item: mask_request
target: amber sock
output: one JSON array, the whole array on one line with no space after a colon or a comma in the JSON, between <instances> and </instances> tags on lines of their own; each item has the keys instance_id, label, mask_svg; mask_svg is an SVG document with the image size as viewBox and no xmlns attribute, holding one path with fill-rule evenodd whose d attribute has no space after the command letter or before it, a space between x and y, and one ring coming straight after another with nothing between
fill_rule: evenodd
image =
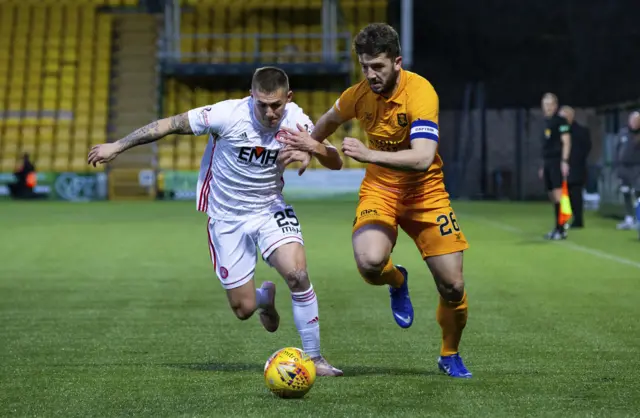
<instances>
[{"instance_id":1,"label":"amber sock","mask_svg":"<svg viewBox=\"0 0 640 418\"><path fill-rule=\"evenodd\" d=\"M440 298L436 314L436 318L442 329L442 337L441 356L448 356L459 352L459 346L463 330L466 325L468 313L467 296L465 291L461 300L456 302L451 302L444 300L440 295Z\"/></svg>"}]
</instances>

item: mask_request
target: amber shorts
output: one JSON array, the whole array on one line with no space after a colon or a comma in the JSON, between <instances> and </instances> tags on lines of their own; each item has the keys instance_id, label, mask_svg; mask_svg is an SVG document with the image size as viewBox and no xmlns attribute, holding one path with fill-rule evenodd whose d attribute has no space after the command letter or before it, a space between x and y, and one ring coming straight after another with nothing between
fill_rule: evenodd
<instances>
[{"instance_id":1,"label":"amber shorts","mask_svg":"<svg viewBox=\"0 0 640 418\"><path fill-rule=\"evenodd\" d=\"M416 199L406 202L392 196L374 193L361 193L353 226L353 233L364 225L377 224L385 226L397 232L398 225L413 239L423 258L463 251L469 248L468 243L447 200L445 205L434 208L432 203L426 204Z\"/></svg>"}]
</instances>

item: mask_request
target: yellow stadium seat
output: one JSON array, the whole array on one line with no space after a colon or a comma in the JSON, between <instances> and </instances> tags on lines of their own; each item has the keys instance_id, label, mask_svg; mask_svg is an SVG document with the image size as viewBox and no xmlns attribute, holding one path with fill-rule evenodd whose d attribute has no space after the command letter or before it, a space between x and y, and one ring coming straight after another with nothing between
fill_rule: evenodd
<instances>
[{"instance_id":1,"label":"yellow stadium seat","mask_svg":"<svg viewBox=\"0 0 640 418\"><path fill-rule=\"evenodd\" d=\"M63 75L63 76L60 80L61 85L62 83L62 91L67 90L73 92L73 88L76 84L76 80L75 76L71 76Z\"/></svg>"},{"instance_id":2,"label":"yellow stadium seat","mask_svg":"<svg viewBox=\"0 0 640 418\"><path fill-rule=\"evenodd\" d=\"M39 142L37 149L37 152L38 156L47 155L49 156L53 154L54 147L52 142Z\"/></svg>"},{"instance_id":3,"label":"yellow stadium seat","mask_svg":"<svg viewBox=\"0 0 640 418\"><path fill-rule=\"evenodd\" d=\"M40 126L39 128L38 137L40 141L52 141L54 137L54 128L51 126Z\"/></svg>"},{"instance_id":4,"label":"yellow stadium seat","mask_svg":"<svg viewBox=\"0 0 640 418\"><path fill-rule=\"evenodd\" d=\"M200 136L195 138L193 151L194 149L194 155L198 158L200 158L202 154L203 154L208 143L208 137L204 136Z\"/></svg>"},{"instance_id":5,"label":"yellow stadium seat","mask_svg":"<svg viewBox=\"0 0 640 418\"><path fill-rule=\"evenodd\" d=\"M19 141L20 133L20 128L7 123L10 120L5 120L5 128L4 133L0 139L2 143L17 142Z\"/></svg>"},{"instance_id":6,"label":"yellow stadium seat","mask_svg":"<svg viewBox=\"0 0 640 418\"><path fill-rule=\"evenodd\" d=\"M36 127L40 125L40 121L37 113L33 111L29 110L31 112L22 117L21 123L23 126L30 127Z\"/></svg>"},{"instance_id":7,"label":"yellow stadium seat","mask_svg":"<svg viewBox=\"0 0 640 418\"><path fill-rule=\"evenodd\" d=\"M189 155L179 155L177 158L176 165L175 165L177 170L190 170L192 169L191 156Z\"/></svg>"},{"instance_id":8,"label":"yellow stadium seat","mask_svg":"<svg viewBox=\"0 0 640 418\"><path fill-rule=\"evenodd\" d=\"M83 156L74 156L71 160L70 169L71 171L76 172L84 172L88 171L89 167L87 163L87 158Z\"/></svg>"},{"instance_id":9,"label":"yellow stadium seat","mask_svg":"<svg viewBox=\"0 0 640 418\"><path fill-rule=\"evenodd\" d=\"M108 104L109 90L109 83L110 79L108 73L103 76L98 74L95 81L94 92L96 99L101 100Z\"/></svg>"},{"instance_id":10,"label":"yellow stadium seat","mask_svg":"<svg viewBox=\"0 0 640 418\"><path fill-rule=\"evenodd\" d=\"M169 156L173 157L175 150L174 144L172 142L169 138L165 138L165 142L159 144L158 147L158 155L163 156Z\"/></svg>"},{"instance_id":11,"label":"yellow stadium seat","mask_svg":"<svg viewBox=\"0 0 640 418\"><path fill-rule=\"evenodd\" d=\"M84 142L84 143L88 142L90 138L89 134L88 127L76 126L72 136L72 141L75 142Z\"/></svg>"},{"instance_id":12,"label":"yellow stadium seat","mask_svg":"<svg viewBox=\"0 0 640 418\"><path fill-rule=\"evenodd\" d=\"M56 125L58 123L56 119L54 114L50 111L46 109L46 114L44 110L40 115L37 124L40 127L52 127Z\"/></svg>"},{"instance_id":13,"label":"yellow stadium seat","mask_svg":"<svg viewBox=\"0 0 640 418\"><path fill-rule=\"evenodd\" d=\"M70 98L64 97L60 99L58 106L57 106L59 110L70 111L73 109L73 98ZM43 107L48 110L53 109L56 107L54 102L52 107Z\"/></svg>"},{"instance_id":14,"label":"yellow stadium seat","mask_svg":"<svg viewBox=\"0 0 640 418\"><path fill-rule=\"evenodd\" d=\"M24 142L20 144L20 150L18 154L18 155L29 154L30 156L35 154L36 149L36 145L35 142Z\"/></svg>"},{"instance_id":15,"label":"yellow stadium seat","mask_svg":"<svg viewBox=\"0 0 640 418\"><path fill-rule=\"evenodd\" d=\"M95 129L100 130L104 132L106 132L107 121L107 117L106 114L94 114L94 115L91 122L91 126Z\"/></svg>"},{"instance_id":16,"label":"yellow stadium seat","mask_svg":"<svg viewBox=\"0 0 640 418\"><path fill-rule=\"evenodd\" d=\"M106 137L106 131L103 129L93 129L92 133L90 138L92 143L105 143L107 138Z\"/></svg>"},{"instance_id":17,"label":"yellow stadium seat","mask_svg":"<svg viewBox=\"0 0 640 418\"><path fill-rule=\"evenodd\" d=\"M0 161L0 171L5 172L14 172L17 166L17 159L15 155L3 155L1 160Z\"/></svg>"},{"instance_id":18,"label":"yellow stadium seat","mask_svg":"<svg viewBox=\"0 0 640 418\"><path fill-rule=\"evenodd\" d=\"M61 141L68 142L72 140L72 131L70 126L69 126L58 124L55 128L55 132L54 137L56 141Z\"/></svg>"},{"instance_id":19,"label":"yellow stadium seat","mask_svg":"<svg viewBox=\"0 0 640 418\"><path fill-rule=\"evenodd\" d=\"M94 98L93 112L94 114L105 115L107 114L108 105L104 99L99 101L98 102L98 98Z\"/></svg>"},{"instance_id":20,"label":"yellow stadium seat","mask_svg":"<svg viewBox=\"0 0 640 418\"><path fill-rule=\"evenodd\" d=\"M22 129L22 133L21 137L22 141L28 140L32 140L35 141L37 134L37 129L34 127L23 127Z\"/></svg>"},{"instance_id":21,"label":"yellow stadium seat","mask_svg":"<svg viewBox=\"0 0 640 418\"><path fill-rule=\"evenodd\" d=\"M90 117L88 113L78 113L75 115L74 122L76 126L78 126L82 127L86 127L90 125Z\"/></svg>"},{"instance_id":22,"label":"yellow stadium seat","mask_svg":"<svg viewBox=\"0 0 640 418\"><path fill-rule=\"evenodd\" d=\"M5 119L4 123L7 128L18 128L22 123L22 119L18 116L14 116L16 117L10 117L6 119Z\"/></svg>"},{"instance_id":23,"label":"yellow stadium seat","mask_svg":"<svg viewBox=\"0 0 640 418\"><path fill-rule=\"evenodd\" d=\"M71 147L71 144L68 142L63 142L56 142L55 147L55 154L58 155L69 155Z\"/></svg>"},{"instance_id":24,"label":"yellow stadium seat","mask_svg":"<svg viewBox=\"0 0 640 418\"><path fill-rule=\"evenodd\" d=\"M35 112L39 110L40 105L39 101L37 97L35 98L31 96L27 96L24 107L26 111L31 111Z\"/></svg>"},{"instance_id":25,"label":"yellow stadium seat","mask_svg":"<svg viewBox=\"0 0 640 418\"><path fill-rule=\"evenodd\" d=\"M69 168L69 160L68 155L64 154L56 153L55 158L54 156L53 164L52 168L56 171L64 172L68 170Z\"/></svg>"},{"instance_id":26,"label":"yellow stadium seat","mask_svg":"<svg viewBox=\"0 0 640 418\"><path fill-rule=\"evenodd\" d=\"M191 155L192 148L192 144L191 143L190 138L182 138L177 141L177 145L176 150L178 156L187 155Z\"/></svg>"},{"instance_id":27,"label":"yellow stadium seat","mask_svg":"<svg viewBox=\"0 0 640 418\"><path fill-rule=\"evenodd\" d=\"M79 101L83 101L89 102L92 96L91 85L91 79L79 80L79 84L77 92L77 97ZM83 105L81 109L86 109Z\"/></svg>"},{"instance_id":28,"label":"yellow stadium seat","mask_svg":"<svg viewBox=\"0 0 640 418\"><path fill-rule=\"evenodd\" d=\"M24 96L24 92L23 85L19 84L16 84L12 83L9 90L9 100L14 103L18 103L18 105L14 108L20 108L21 106L20 102L21 102Z\"/></svg>"},{"instance_id":29,"label":"yellow stadium seat","mask_svg":"<svg viewBox=\"0 0 640 418\"><path fill-rule=\"evenodd\" d=\"M72 143L72 149L71 153L74 157L81 156L86 156L90 148L87 142L74 142L76 143Z\"/></svg>"},{"instance_id":30,"label":"yellow stadium seat","mask_svg":"<svg viewBox=\"0 0 640 418\"><path fill-rule=\"evenodd\" d=\"M158 162L159 168L167 170L173 170L174 168L174 162L173 155L161 155L159 158Z\"/></svg>"},{"instance_id":31,"label":"yellow stadium seat","mask_svg":"<svg viewBox=\"0 0 640 418\"><path fill-rule=\"evenodd\" d=\"M36 170L43 172L52 171L52 156L50 155L45 155L43 154L42 156L38 155L35 160L34 165L36 166Z\"/></svg>"},{"instance_id":32,"label":"yellow stadium seat","mask_svg":"<svg viewBox=\"0 0 640 418\"><path fill-rule=\"evenodd\" d=\"M4 141L4 142L1 149L2 149L2 155L9 155L7 156L17 155L18 149L18 142L17 140L15 141Z\"/></svg>"}]
</instances>

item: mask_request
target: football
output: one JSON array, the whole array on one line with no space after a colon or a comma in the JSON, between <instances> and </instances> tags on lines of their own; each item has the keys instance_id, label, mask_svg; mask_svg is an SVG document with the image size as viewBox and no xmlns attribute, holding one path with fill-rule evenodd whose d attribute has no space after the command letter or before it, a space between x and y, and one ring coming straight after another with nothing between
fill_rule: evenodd
<instances>
[{"instance_id":1,"label":"football","mask_svg":"<svg viewBox=\"0 0 640 418\"><path fill-rule=\"evenodd\" d=\"M303 398L315 383L316 373L315 365L309 356L301 349L293 347L287 347L277 351L270 356L265 365L264 372L265 383L268 389L274 394L282 398Z\"/></svg>"}]
</instances>

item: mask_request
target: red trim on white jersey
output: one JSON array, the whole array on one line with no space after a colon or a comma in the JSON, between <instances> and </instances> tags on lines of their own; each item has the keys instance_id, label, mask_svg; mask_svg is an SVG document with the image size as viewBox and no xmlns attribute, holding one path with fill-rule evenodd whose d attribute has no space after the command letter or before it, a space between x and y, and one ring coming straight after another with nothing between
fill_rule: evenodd
<instances>
[{"instance_id":1,"label":"red trim on white jersey","mask_svg":"<svg viewBox=\"0 0 640 418\"><path fill-rule=\"evenodd\" d=\"M208 217L207 224L207 232L209 244L210 253L210 257L214 267L214 271L215 271L217 275L217 257L214 245L211 237L211 233L209 227L211 219L211 218Z\"/></svg>"},{"instance_id":2,"label":"red trim on white jersey","mask_svg":"<svg viewBox=\"0 0 640 418\"><path fill-rule=\"evenodd\" d=\"M208 200L211 188L210 185L212 178L212 164L214 156L217 143L215 136L212 141L214 141L209 165L207 171L203 184L203 190L201 190L198 208L199 211L206 212L208 208Z\"/></svg>"}]
</instances>

